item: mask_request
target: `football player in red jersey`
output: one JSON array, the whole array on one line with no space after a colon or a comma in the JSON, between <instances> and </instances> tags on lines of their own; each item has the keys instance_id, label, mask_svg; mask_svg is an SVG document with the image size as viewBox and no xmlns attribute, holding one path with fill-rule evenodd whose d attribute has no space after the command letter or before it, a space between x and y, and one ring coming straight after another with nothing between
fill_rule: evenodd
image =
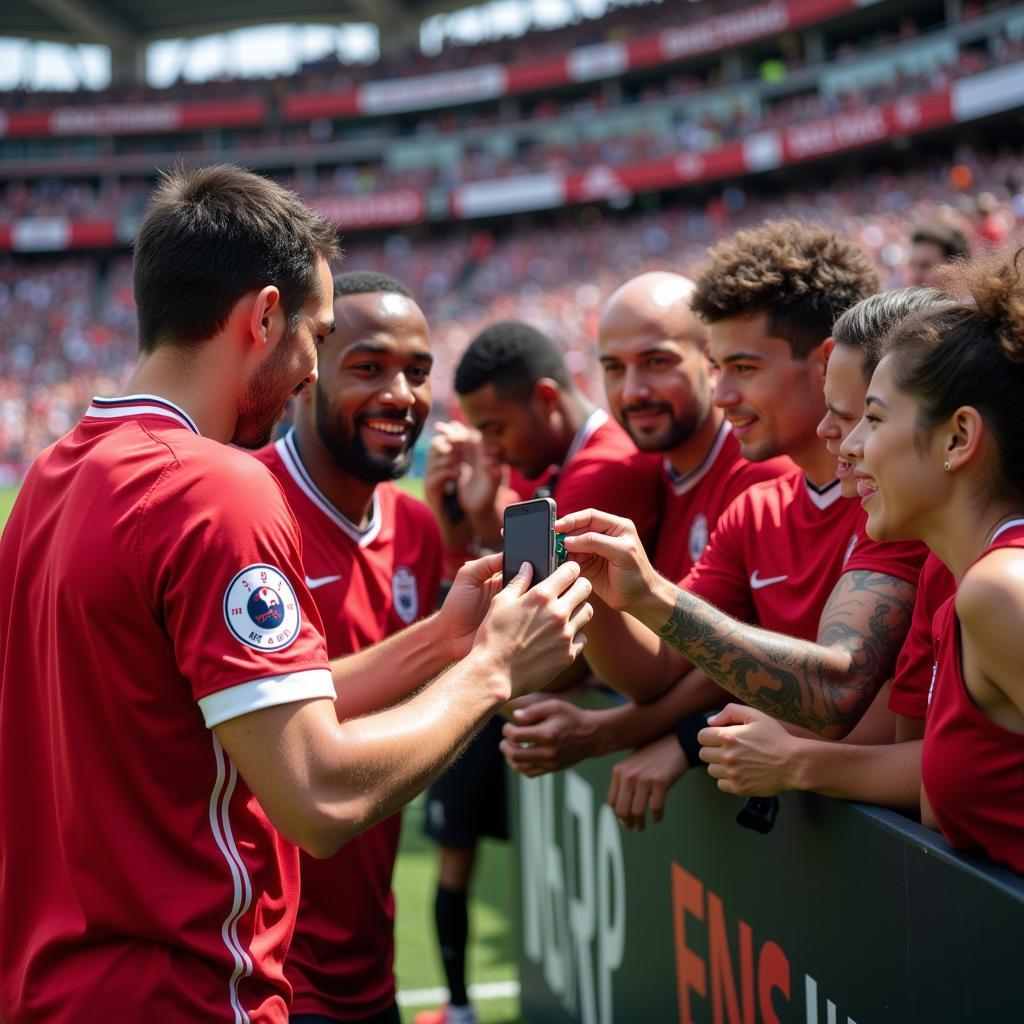
<instances>
[{"instance_id":1,"label":"football player in red jersey","mask_svg":"<svg viewBox=\"0 0 1024 1024\"><path fill-rule=\"evenodd\" d=\"M713 374L707 358L708 329L689 308L694 283L681 275L660 272L643 274L624 284L607 300L599 325L600 357L609 409L641 450L662 454L662 502L652 563L667 579L682 580L702 553L723 509L749 487L795 468L786 457L750 463L743 456L722 409L712 404ZM662 735L679 716L679 710L662 701L656 707L630 704L612 710L587 710L565 700L548 698L515 710L513 723L505 724L502 751L511 765L529 775L567 767L583 758L639 746ZM600 624L592 629L591 650L601 651Z\"/></svg>"},{"instance_id":2,"label":"football player in red jersey","mask_svg":"<svg viewBox=\"0 0 1024 1024\"><path fill-rule=\"evenodd\" d=\"M748 489L723 515L704 555L679 587L650 578L657 594L674 603L665 613L637 574L629 575L628 593L610 586L607 572L596 576L611 605L644 611L611 649L618 662L598 665L603 677L642 698L657 693L696 665L715 682L753 705L836 738L851 730L889 676L909 624L923 552L919 545L875 545L863 535L863 513L854 502L842 502L834 438L827 449L815 433L826 409L822 393L834 319L874 289L878 278L861 252L827 231L791 222L770 222L716 245L698 281L692 305L711 328L711 357L720 370L714 397L732 423L744 455L753 459L788 454L800 471ZM658 820L667 788L686 769L686 757L671 734L617 767L610 798L624 822L642 828L649 807ZM570 550L611 553L631 546L620 526L599 515L589 522L617 535L614 541L597 536L566 542ZM692 673L686 684L705 707L715 706L716 693ZM730 656L710 651L728 628ZM584 515L571 520L571 529L587 529ZM741 661L750 671L733 671Z\"/></svg>"},{"instance_id":3,"label":"football player in red jersey","mask_svg":"<svg viewBox=\"0 0 1024 1024\"><path fill-rule=\"evenodd\" d=\"M653 530L660 502L660 460L639 452L626 432L573 386L563 356L551 338L525 323L508 321L488 326L473 339L456 368L455 387L470 425L481 434L480 449L472 459L460 459L451 435L435 439L428 464L427 497L445 531L452 535L443 489L449 484L466 516L463 525L483 539L500 537L500 465L518 469L528 498L533 485L542 483L561 511L576 510L596 504L638 518L642 531ZM467 903L479 837L507 838L505 768L500 752L501 728L493 719L456 765L429 788L425 831L439 846L440 871L435 904L436 925L450 996L446 1008L418 1013L417 1024L470 1024L475 1018L466 990L465 955L468 928Z\"/></svg>"},{"instance_id":4,"label":"football player in red jersey","mask_svg":"<svg viewBox=\"0 0 1024 1024\"><path fill-rule=\"evenodd\" d=\"M443 549L431 510L390 483L409 469L415 444L430 412L430 373L433 359L427 322L406 285L383 274L356 271L334 277L335 330L319 350L317 382L298 401L293 430L258 455L279 480L301 528L305 576L323 622L328 654L332 659L364 649L431 613L437 607ZM341 1021L365 1024L399 1024L395 1001L392 875L402 823L397 813L357 836L327 861L301 856L301 899L296 929L286 964L286 976L293 986L292 1024ZM382 676L379 693L382 705L394 702Z\"/></svg>"},{"instance_id":5,"label":"football player in red jersey","mask_svg":"<svg viewBox=\"0 0 1024 1024\"><path fill-rule=\"evenodd\" d=\"M573 385L561 351L552 339L527 323L506 320L490 325L475 336L461 357L455 375L455 388L467 421L481 436L482 458L474 467L460 467L458 458L443 459L444 473L431 474L433 485L427 497L439 518L446 519L439 486L448 480L457 487L456 496L466 516L464 530L486 540L501 537L500 476L493 467L506 466L517 472L522 499L532 496L532 490L542 484L560 506L571 511L582 507L584 499L629 515L644 537L651 535L657 519L660 469L657 459L640 457L636 446L623 429Z\"/></svg>"},{"instance_id":6,"label":"football player in red jersey","mask_svg":"<svg viewBox=\"0 0 1024 1024\"><path fill-rule=\"evenodd\" d=\"M329 260L337 254L336 230L278 185L234 166L171 172L157 185L136 240L134 277L141 355L122 398L94 400L79 424L33 463L0 541L0 577L4 582L0 694L0 1018L6 1020L285 1023L291 992L282 969L297 910L299 849L323 856L402 805L434 776L508 697L544 684L582 645L565 640L589 620L589 584L562 570L527 593L528 571L498 592L498 558L466 566L445 613L334 666L328 661L319 615L303 577L298 529L280 486L264 465L226 443L266 444L289 396L316 381L316 348L335 330ZM408 693L435 675L435 680L398 708L349 720L385 678Z\"/></svg>"}]
</instances>

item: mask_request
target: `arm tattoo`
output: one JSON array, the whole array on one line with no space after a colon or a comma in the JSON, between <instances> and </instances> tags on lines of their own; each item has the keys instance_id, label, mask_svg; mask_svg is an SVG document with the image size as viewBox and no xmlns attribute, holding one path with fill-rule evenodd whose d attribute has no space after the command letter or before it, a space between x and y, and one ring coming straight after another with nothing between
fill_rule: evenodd
<instances>
[{"instance_id":1,"label":"arm tattoo","mask_svg":"<svg viewBox=\"0 0 1024 1024\"><path fill-rule=\"evenodd\" d=\"M910 625L916 585L891 576L866 570L855 570L841 576L823 612L816 644L741 623L694 595L678 590L673 613L658 631L661 637L739 699L776 717L833 737L841 737L858 721L883 683L891 676L899 649Z\"/></svg>"}]
</instances>

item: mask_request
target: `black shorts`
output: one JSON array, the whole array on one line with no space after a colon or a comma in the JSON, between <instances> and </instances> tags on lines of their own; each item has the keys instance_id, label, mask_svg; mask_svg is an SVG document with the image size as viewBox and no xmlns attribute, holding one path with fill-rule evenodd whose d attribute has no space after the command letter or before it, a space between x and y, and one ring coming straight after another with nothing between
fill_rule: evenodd
<instances>
[{"instance_id":1,"label":"black shorts","mask_svg":"<svg viewBox=\"0 0 1024 1024\"><path fill-rule=\"evenodd\" d=\"M499 749L504 719L495 715L454 764L430 786L427 792L424 833L439 845L457 849L472 849L482 835L505 840L509 837L506 785L507 767Z\"/></svg>"},{"instance_id":2,"label":"black shorts","mask_svg":"<svg viewBox=\"0 0 1024 1024\"><path fill-rule=\"evenodd\" d=\"M290 1015L288 1024L402 1024L397 1004L393 1003L388 1009L370 1018L363 1018L357 1021L342 1021L338 1019L316 1014L308 1014Z\"/></svg>"}]
</instances>

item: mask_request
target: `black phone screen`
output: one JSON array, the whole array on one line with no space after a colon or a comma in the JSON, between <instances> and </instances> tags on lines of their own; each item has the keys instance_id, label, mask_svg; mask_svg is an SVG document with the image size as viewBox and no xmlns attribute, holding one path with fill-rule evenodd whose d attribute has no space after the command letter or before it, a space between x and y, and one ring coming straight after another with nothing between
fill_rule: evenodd
<instances>
[{"instance_id":1,"label":"black phone screen","mask_svg":"<svg viewBox=\"0 0 1024 1024\"><path fill-rule=\"evenodd\" d=\"M555 504L549 497L508 505L504 514L503 582L505 586L517 574L523 562L529 562L533 569L531 586L550 576L554 566L554 538Z\"/></svg>"}]
</instances>

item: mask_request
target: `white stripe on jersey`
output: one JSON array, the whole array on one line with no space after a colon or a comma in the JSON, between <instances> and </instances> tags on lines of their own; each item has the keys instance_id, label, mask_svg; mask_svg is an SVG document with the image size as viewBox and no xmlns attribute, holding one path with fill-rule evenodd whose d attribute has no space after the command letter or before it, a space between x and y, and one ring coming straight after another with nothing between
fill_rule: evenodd
<instances>
[{"instance_id":1,"label":"white stripe on jersey","mask_svg":"<svg viewBox=\"0 0 1024 1024\"><path fill-rule=\"evenodd\" d=\"M200 434L197 426L190 416L176 404L158 396L146 395L133 395L113 399L93 398L84 416L98 418L118 418L142 415L156 415L175 420L195 433ZM134 404L123 404L130 402Z\"/></svg>"},{"instance_id":2,"label":"white stripe on jersey","mask_svg":"<svg viewBox=\"0 0 1024 1024\"><path fill-rule=\"evenodd\" d=\"M591 413L577 432L562 463L563 469L588 441L595 431L605 424L608 420L608 414L602 409L596 408Z\"/></svg>"},{"instance_id":3,"label":"white stripe on jersey","mask_svg":"<svg viewBox=\"0 0 1024 1024\"><path fill-rule=\"evenodd\" d=\"M236 882L236 896L234 914L230 926L230 933L234 945L241 953L245 966L241 970L237 965L231 979L237 1001L238 982L242 976L249 977L253 974L252 960L239 939L238 934L238 921L248 911L252 904L253 895L251 883L243 860L235 842L231 828L229 811L230 803L237 781L237 769L225 752L224 756L229 766L229 778L221 804L221 822L228 850L234 860L243 885L243 892L239 894ZM242 1010L244 1020L248 1023L248 1015Z\"/></svg>"},{"instance_id":4,"label":"white stripe on jersey","mask_svg":"<svg viewBox=\"0 0 1024 1024\"><path fill-rule=\"evenodd\" d=\"M1001 525L993 534L988 546L991 547L1003 533L1011 529L1024 525L1024 519L1020 518L1014 518Z\"/></svg>"},{"instance_id":5,"label":"white stripe on jersey","mask_svg":"<svg viewBox=\"0 0 1024 1024\"><path fill-rule=\"evenodd\" d=\"M826 510L841 499L842 494L839 479L834 479L823 487L819 488L813 485L805 476L803 480L805 491L812 503L820 510Z\"/></svg>"},{"instance_id":6,"label":"white stripe on jersey","mask_svg":"<svg viewBox=\"0 0 1024 1024\"><path fill-rule=\"evenodd\" d=\"M375 490L372 499L370 520L366 528L361 530L338 510L316 485L301 459L294 437L295 432L293 428L285 436L275 443L275 448L282 460L283 464L297 485L306 495L328 518L361 547L366 547L377 538L383 523L380 511L379 498Z\"/></svg>"},{"instance_id":7,"label":"white stripe on jersey","mask_svg":"<svg viewBox=\"0 0 1024 1024\"><path fill-rule=\"evenodd\" d=\"M710 449L702 461L695 469L683 474L677 474L666 456L663 462L664 470L674 493L681 496L694 489L711 470L733 428L728 420L723 420Z\"/></svg>"},{"instance_id":8,"label":"white stripe on jersey","mask_svg":"<svg viewBox=\"0 0 1024 1024\"><path fill-rule=\"evenodd\" d=\"M230 869L233 885L233 905L221 928L222 938L236 965L229 980L229 998L234 1014L235 1024L250 1024L250 1018L238 999L238 986L240 978L252 976L253 968L252 961L238 938L237 925L239 918L247 912L252 902L251 884L231 832L228 814L229 805L237 780L237 769L220 744L215 734L211 734L217 767L217 776L210 802L210 824L215 839Z\"/></svg>"}]
</instances>

